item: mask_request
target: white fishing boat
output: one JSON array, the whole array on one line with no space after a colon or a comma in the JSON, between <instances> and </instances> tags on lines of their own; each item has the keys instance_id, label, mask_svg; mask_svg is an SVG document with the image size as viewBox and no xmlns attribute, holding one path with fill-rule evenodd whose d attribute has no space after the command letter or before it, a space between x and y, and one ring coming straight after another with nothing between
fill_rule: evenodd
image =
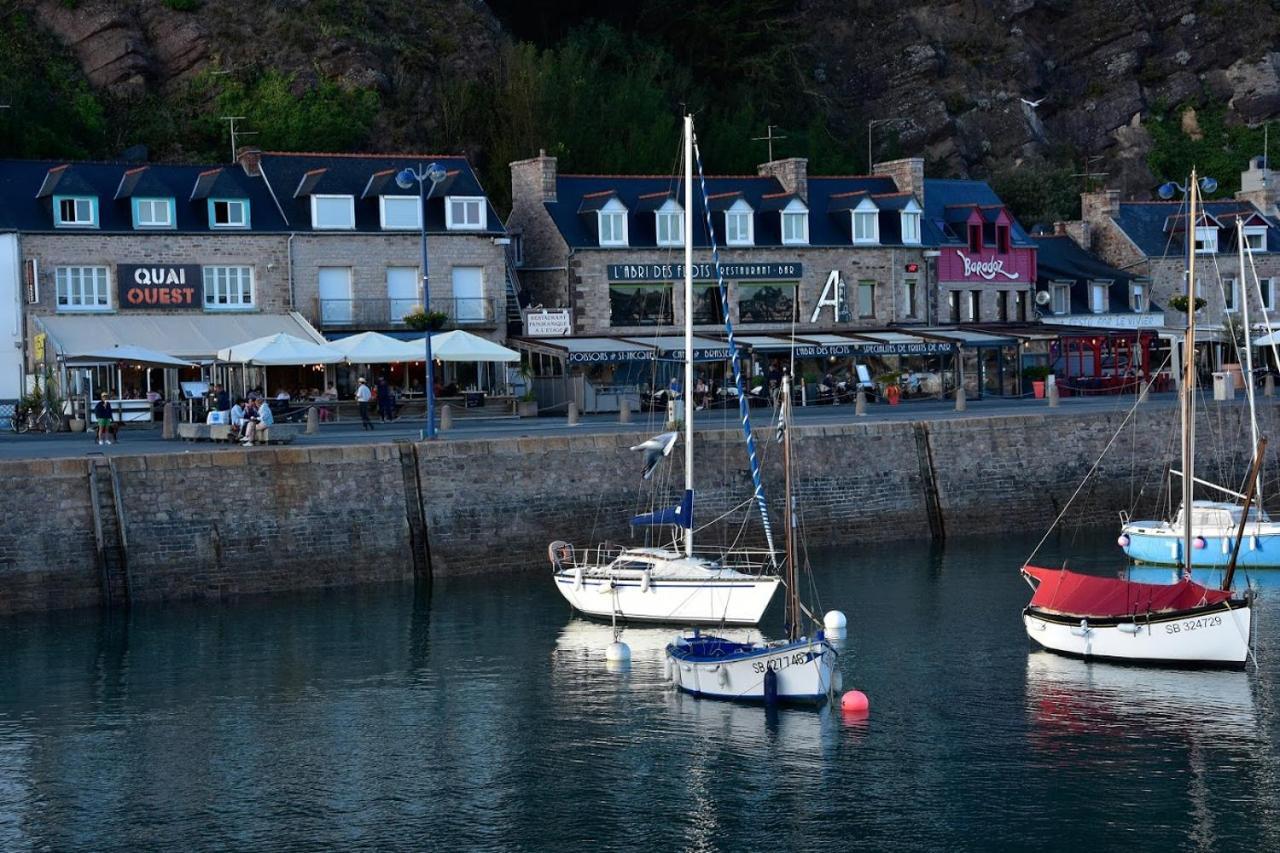
<instances>
[{"instance_id":1,"label":"white fishing boat","mask_svg":"<svg viewBox=\"0 0 1280 853\"><path fill-rule=\"evenodd\" d=\"M1246 537L1236 563L1244 569L1280 568L1280 522L1273 521L1262 509L1261 482L1253 506L1246 515L1241 504L1246 495L1215 483L1195 478L1194 483L1233 500L1195 500L1191 502L1192 548L1196 550L1195 561L1198 566L1224 568L1231 558L1236 533L1244 519ZM1171 520L1130 520L1122 514L1119 544L1134 562L1156 565L1183 565L1182 536L1187 503L1182 503ZM1249 277L1246 273L1246 254L1252 267L1252 250L1245 239L1243 217L1236 217L1237 244L1244 344L1243 351L1245 390L1249 411L1253 447L1260 442L1253 375ZM1259 304L1265 306L1256 268L1252 268L1253 288ZM1270 329L1265 309L1262 318ZM1181 472L1171 471L1172 476L1181 476Z\"/></svg>"},{"instance_id":2,"label":"white fishing boat","mask_svg":"<svg viewBox=\"0 0 1280 853\"><path fill-rule=\"evenodd\" d=\"M1141 583L1123 577L1104 577L1025 564L1021 572L1035 591L1023 614L1027 635L1044 648L1071 656L1160 665L1244 666L1251 648L1252 594L1232 591L1235 567L1251 506L1266 440L1259 439L1230 556L1220 589L1211 589L1192 580L1191 574L1199 552L1192 524L1194 512L1182 514L1182 541L1178 558L1184 572L1173 585ZM1189 307L1186 336L1181 406L1183 506L1196 507L1193 498L1194 475L1195 315L1194 304L1195 242L1188 238L1187 282ZM1193 170L1190 187L1188 222L1196 222L1196 204L1199 187Z\"/></svg>"},{"instance_id":3,"label":"white fishing boat","mask_svg":"<svg viewBox=\"0 0 1280 853\"><path fill-rule=\"evenodd\" d=\"M680 504L633 517L632 526L671 527L681 538L669 547L620 548L609 544L580 550L563 541L552 542L548 549L556 586L572 607L585 615L622 621L709 625L755 625L761 620L780 582L749 414L749 396L745 393L740 359L729 320L729 301L723 298L724 317L753 482L755 502L760 512L768 548L694 549L694 436L693 363L693 312L685 310L684 387L685 489ZM685 117L684 236L684 305L693 305L693 244L692 119ZM645 451L645 476L671 451L679 435L669 432L631 448Z\"/></svg>"},{"instance_id":4,"label":"white fishing boat","mask_svg":"<svg viewBox=\"0 0 1280 853\"><path fill-rule=\"evenodd\" d=\"M666 648L672 683L681 690L701 697L764 703L823 703L839 688L837 666L838 654L819 628L812 636L802 635L802 627L808 614L801 605L798 594L797 535L797 514L791 487L792 473L790 413L791 408L790 377L784 374L779 414L784 450L786 527L785 584L787 604L786 639L773 642L745 642L695 631L680 637Z\"/></svg>"}]
</instances>

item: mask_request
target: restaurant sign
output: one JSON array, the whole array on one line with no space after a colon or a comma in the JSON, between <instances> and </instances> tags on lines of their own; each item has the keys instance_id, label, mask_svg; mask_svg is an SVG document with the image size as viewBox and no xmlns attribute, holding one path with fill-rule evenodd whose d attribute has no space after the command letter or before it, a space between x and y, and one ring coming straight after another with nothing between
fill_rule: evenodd
<instances>
[{"instance_id":1,"label":"restaurant sign","mask_svg":"<svg viewBox=\"0 0 1280 853\"><path fill-rule=\"evenodd\" d=\"M860 343L856 342L818 345L796 345L794 352L796 358L811 358L837 356L938 355L950 354L954 351L953 344L929 341L902 343Z\"/></svg>"},{"instance_id":2,"label":"restaurant sign","mask_svg":"<svg viewBox=\"0 0 1280 853\"><path fill-rule=\"evenodd\" d=\"M724 278L728 280L796 280L803 275L803 263L752 262L720 264ZM680 263L645 264L608 264L607 273L609 281L657 281L662 282L682 280L684 276L684 265ZM697 280L717 280L716 267L714 263L701 263L692 265L693 278Z\"/></svg>"},{"instance_id":3,"label":"restaurant sign","mask_svg":"<svg viewBox=\"0 0 1280 853\"><path fill-rule=\"evenodd\" d=\"M943 282L987 282L998 283L1034 281L1036 276L1036 263L1035 250L1028 248L1014 248L1008 253L987 252L975 254L959 249L944 251L939 258L939 280Z\"/></svg>"},{"instance_id":4,"label":"restaurant sign","mask_svg":"<svg viewBox=\"0 0 1280 853\"><path fill-rule=\"evenodd\" d=\"M567 336L572 333L572 321L569 309L540 309L527 311L524 316L525 328L525 335L533 337L548 337Z\"/></svg>"},{"instance_id":5,"label":"restaurant sign","mask_svg":"<svg viewBox=\"0 0 1280 853\"><path fill-rule=\"evenodd\" d=\"M152 266L117 264L118 305L120 309L143 309L154 310L199 309L203 307L202 271L200 265L166 265Z\"/></svg>"},{"instance_id":6,"label":"restaurant sign","mask_svg":"<svg viewBox=\"0 0 1280 853\"><path fill-rule=\"evenodd\" d=\"M587 364L620 363L638 361L655 361L655 351L649 347L648 349L616 349L592 351L571 351L567 353L566 361L570 364Z\"/></svg>"}]
</instances>

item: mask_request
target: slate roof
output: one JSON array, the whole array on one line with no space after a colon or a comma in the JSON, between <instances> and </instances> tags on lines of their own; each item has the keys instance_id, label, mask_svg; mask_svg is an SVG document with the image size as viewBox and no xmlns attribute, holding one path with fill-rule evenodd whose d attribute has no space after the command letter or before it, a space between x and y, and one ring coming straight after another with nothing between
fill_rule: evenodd
<instances>
[{"instance_id":1,"label":"slate roof","mask_svg":"<svg viewBox=\"0 0 1280 853\"><path fill-rule=\"evenodd\" d=\"M683 205L682 179L672 176L564 175L557 176L557 202L546 202L546 209L570 248L597 247L596 221L590 201L611 193L628 208L628 248L656 247L655 222L651 212L670 196ZM881 245L900 245L897 188L887 176L858 176L850 177L812 177L808 178L809 246L850 246L849 212L832 209L831 197L843 193L861 193L886 197L888 211L881 216ZM775 178L758 176L709 176L706 181L712 211L724 211L740 198L755 210L755 246L782 246L779 211L792 197ZM695 180L693 224L695 246L709 248L700 188ZM723 215L712 216L719 246L725 247Z\"/></svg>"},{"instance_id":2,"label":"slate roof","mask_svg":"<svg viewBox=\"0 0 1280 853\"><path fill-rule=\"evenodd\" d=\"M1119 227L1144 255L1157 258L1184 255L1187 249L1182 229L1165 230L1171 219L1176 224L1179 218L1185 219L1187 212L1183 201L1148 201L1144 202L1120 202L1118 213L1112 217ZM1235 249L1234 220L1239 213L1258 213L1251 203L1235 200L1204 202L1204 212L1229 226L1219 233L1219 252ZM1269 252L1280 251L1280 229L1275 221L1264 219L1268 225L1267 248Z\"/></svg>"},{"instance_id":3,"label":"slate roof","mask_svg":"<svg viewBox=\"0 0 1280 853\"><path fill-rule=\"evenodd\" d=\"M1070 281L1070 313L1075 314L1091 314L1088 287L1091 281L1110 280L1108 313L1133 314L1130 299L1130 286L1137 277L1114 267L1084 249L1068 235L1037 235L1032 238L1037 247L1037 290L1051 291L1052 284ZM1154 313L1163 310L1152 301L1148 309Z\"/></svg>"},{"instance_id":4,"label":"slate roof","mask_svg":"<svg viewBox=\"0 0 1280 853\"><path fill-rule=\"evenodd\" d=\"M445 232L444 195L484 196L483 189L465 158L440 156L266 153L262 158L263 171L270 185L261 178L248 176L238 164L148 164L80 161L0 160L0 230L34 232L96 231L100 233L134 233L130 196L167 197L175 199L175 229L166 232L210 232L207 198L241 198L250 200L250 229L212 229L218 232L283 233L311 231L310 195L293 196L301 186L310 192L354 195L357 232L386 233L381 229L378 194L416 196L417 189L402 190L393 182L396 170L436 162L446 169L446 177L428 203L427 224L429 233ZM51 201L54 195L92 195L98 198L99 228L55 228ZM506 232L500 218L489 203L485 230L468 233L500 235ZM271 190L288 218L282 217ZM304 183L307 172L313 176Z\"/></svg>"},{"instance_id":5,"label":"slate roof","mask_svg":"<svg viewBox=\"0 0 1280 853\"><path fill-rule=\"evenodd\" d=\"M1005 205L985 181L950 179L925 179L924 210L921 241L930 246L966 245L967 237L963 229L952 226L947 223L967 221L971 208L978 207L985 221L991 221ZM1036 245L1018 221L1010 215L1012 222L1010 232L1011 246L1031 248ZM983 238L990 243L990 234ZM961 216L960 208L967 208Z\"/></svg>"}]
</instances>

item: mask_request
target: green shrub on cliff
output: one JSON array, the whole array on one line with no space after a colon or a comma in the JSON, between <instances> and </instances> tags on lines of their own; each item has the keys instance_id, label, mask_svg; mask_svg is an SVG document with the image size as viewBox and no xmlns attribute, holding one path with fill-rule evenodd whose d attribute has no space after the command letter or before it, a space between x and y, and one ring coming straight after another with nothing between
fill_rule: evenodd
<instances>
[{"instance_id":1,"label":"green shrub on cliff","mask_svg":"<svg viewBox=\"0 0 1280 853\"><path fill-rule=\"evenodd\" d=\"M232 80L217 94L218 115L238 115L246 117L242 127L256 132L253 143L266 149L312 151L341 151L358 149L367 143L369 132L380 105L377 93L366 89L347 89L330 80L323 80L310 87L299 85L295 75L286 75L274 70L270 70L250 81Z\"/></svg>"},{"instance_id":2,"label":"green shrub on cliff","mask_svg":"<svg viewBox=\"0 0 1280 853\"><path fill-rule=\"evenodd\" d=\"M1153 145L1147 160L1149 169L1160 183L1171 179L1185 184L1193 166L1201 176L1212 176L1220 183L1214 197L1228 197L1240 188L1240 173L1247 167L1249 158L1263 152L1263 128L1227 123L1225 105L1212 104L1195 109L1194 125L1200 130L1198 139L1184 129L1183 117L1188 105L1175 108L1155 107L1145 125L1151 134Z\"/></svg>"}]
</instances>

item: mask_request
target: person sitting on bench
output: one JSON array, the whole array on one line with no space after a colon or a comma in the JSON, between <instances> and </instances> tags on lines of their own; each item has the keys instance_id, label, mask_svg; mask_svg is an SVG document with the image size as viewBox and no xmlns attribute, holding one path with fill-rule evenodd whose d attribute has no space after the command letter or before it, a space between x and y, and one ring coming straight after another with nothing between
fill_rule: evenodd
<instances>
[{"instance_id":1,"label":"person sitting on bench","mask_svg":"<svg viewBox=\"0 0 1280 853\"><path fill-rule=\"evenodd\" d=\"M241 443L247 446L253 444L258 437L259 432L268 428L274 423L272 411L266 400L258 402L257 414L256 418L245 418L245 436Z\"/></svg>"}]
</instances>

